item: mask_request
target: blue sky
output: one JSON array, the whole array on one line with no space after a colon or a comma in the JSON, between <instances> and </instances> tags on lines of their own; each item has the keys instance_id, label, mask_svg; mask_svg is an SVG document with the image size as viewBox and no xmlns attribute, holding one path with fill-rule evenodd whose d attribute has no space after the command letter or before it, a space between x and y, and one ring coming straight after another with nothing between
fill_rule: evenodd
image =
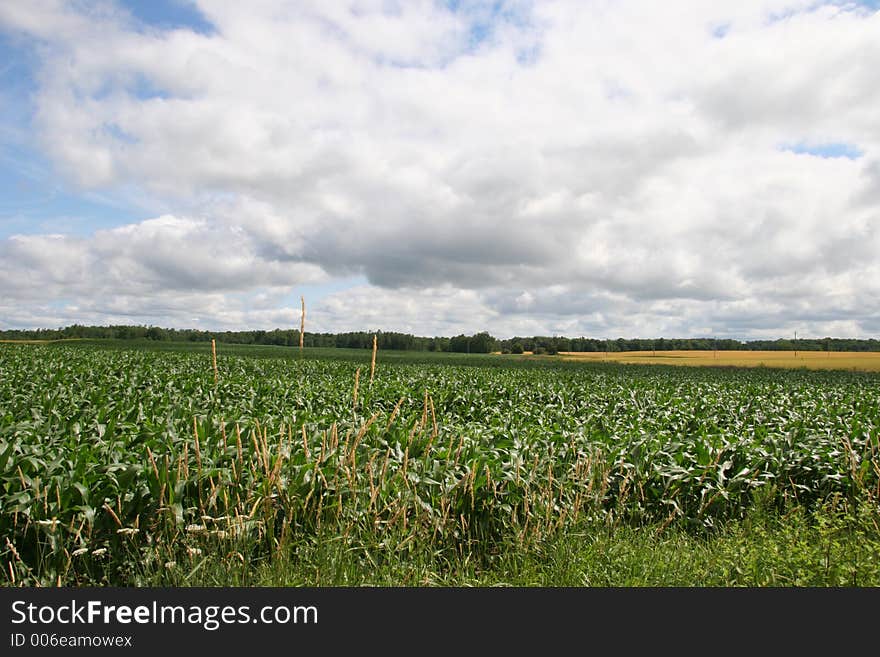
<instances>
[{"instance_id":1,"label":"blue sky","mask_svg":"<svg viewBox=\"0 0 880 657\"><path fill-rule=\"evenodd\" d=\"M0 193L0 238L13 234L55 232L86 236L101 229L154 217L154 209L142 207L116 190L84 191L59 176L40 146L33 116L35 109L33 96L37 91L40 60L35 51L40 46L21 34L0 32L0 84ZM144 26L162 30L183 28L202 33L211 33L211 26L193 4L184 0L125 1L119 4Z\"/></svg>"},{"instance_id":2,"label":"blue sky","mask_svg":"<svg viewBox=\"0 0 880 657\"><path fill-rule=\"evenodd\" d=\"M94 230L149 217L150 213L131 207L128 203L78 189L59 176L41 148L33 118L35 110L33 96L36 92L39 61L34 53L34 45L17 35L0 33L0 83L0 119L2 126L0 133L0 238L19 233L62 232L88 236Z\"/></svg>"},{"instance_id":3,"label":"blue sky","mask_svg":"<svg viewBox=\"0 0 880 657\"><path fill-rule=\"evenodd\" d=\"M0 32L0 61L6 62L0 68L0 115L3 127L0 137L0 237L18 234L58 232L85 237L96 230L143 220L155 216L158 205L145 198L135 199L125 190L104 190L100 192L85 192L58 175L34 138L38 132L33 124L34 105L32 96L36 93L40 62L34 51L38 44L20 35ZM171 30L182 29L205 35L214 34L214 27L193 2L186 0L125 0L117 3L117 7L131 15L137 29ZM469 46L475 49L492 36L494 25L516 20L517 14L501 2L492 2L475 10L460 2L448 2L450 10L473 15L469 30ZM142 79L134 89L135 96L144 99L164 95L161 89ZM339 284L308 289L321 295L324 290L338 290ZM363 277L351 279L363 283Z\"/></svg>"},{"instance_id":4,"label":"blue sky","mask_svg":"<svg viewBox=\"0 0 880 657\"><path fill-rule=\"evenodd\" d=\"M823 158L839 158L856 159L860 157L864 154L859 148L853 145L844 143L831 143L809 144L799 143L797 144L784 146L783 149L798 154L812 155Z\"/></svg>"},{"instance_id":5,"label":"blue sky","mask_svg":"<svg viewBox=\"0 0 880 657\"><path fill-rule=\"evenodd\" d=\"M140 22L162 30L181 28L189 29L199 33L210 34L214 31L212 24L208 21L194 3L186 0L129 0L121 4Z\"/></svg>"},{"instance_id":6,"label":"blue sky","mask_svg":"<svg viewBox=\"0 0 880 657\"><path fill-rule=\"evenodd\" d=\"M11 2L0 11L0 328L119 322L225 328L273 328L296 320L300 295L306 296L315 330L383 329L442 335L489 330L497 335L683 336L874 335L879 332L880 142L875 113L880 101L880 3L749 0L729 5L683 0L668 3L496 0L390 3L276 2L264 6L210 2L47 2Z\"/></svg>"}]
</instances>

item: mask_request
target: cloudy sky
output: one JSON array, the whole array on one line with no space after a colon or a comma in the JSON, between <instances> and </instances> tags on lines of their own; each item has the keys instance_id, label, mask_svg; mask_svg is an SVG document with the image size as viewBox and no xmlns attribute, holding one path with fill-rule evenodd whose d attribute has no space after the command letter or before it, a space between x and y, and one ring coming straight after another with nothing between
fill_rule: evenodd
<instances>
[{"instance_id":1,"label":"cloudy sky","mask_svg":"<svg viewBox=\"0 0 880 657\"><path fill-rule=\"evenodd\" d=\"M874 336L880 335L880 2L645 0L296 0L164 0L124 1L1 0L0 5L0 329L118 323L214 329L298 328L300 294L308 304L307 330L382 330L441 336L487 330L497 336L687 337Z\"/></svg>"}]
</instances>

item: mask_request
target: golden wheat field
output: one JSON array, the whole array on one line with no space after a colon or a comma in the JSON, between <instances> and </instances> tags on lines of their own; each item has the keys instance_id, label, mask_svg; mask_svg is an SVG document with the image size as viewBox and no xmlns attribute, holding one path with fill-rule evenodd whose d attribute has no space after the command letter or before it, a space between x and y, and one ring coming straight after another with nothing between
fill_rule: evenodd
<instances>
[{"instance_id":1,"label":"golden wheat field","mask_svg":"<svg viewBox=\"0 0 880 657\"><path fill-rule=\"evenodd\" d=\"M778 367L785 368L832 369L871 371L880 371L880 352L753 351L663 351L602 352L560 352L559 357L565 360L583 361L587 360L600 361L605 360L636 364L656 364L694 366Z\"/></svg>"}]
</instances>

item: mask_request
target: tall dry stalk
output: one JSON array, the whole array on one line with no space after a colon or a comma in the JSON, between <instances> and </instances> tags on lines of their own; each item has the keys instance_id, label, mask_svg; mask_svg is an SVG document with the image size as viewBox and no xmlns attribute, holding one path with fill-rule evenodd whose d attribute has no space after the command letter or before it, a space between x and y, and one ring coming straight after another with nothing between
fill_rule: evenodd
<instances>
[{"instance_id":1,"label":"tall dry stalk","mask_svg":"<svg viewBox=\"0 0 880 657\"><path fill-rule=\"evenodd\" d=\"M301 326L299 340L299 345L300 353L302 354L304 346L304 331L306 311L305 305L304 296L301 296Z\"/></svg>"},{"instance_id":2,"label":"tall dry stalk","mask_svg":"<svg viewBox=\"0 0 880 657\"><path fill-rule=\"evenodd\" d=\"M216 351L216 343L214 338L211 342L212 352L213 367L214 373L214 379L216 385L219 380Z\"/></svg>"},{"instance_id":3,"label":"tall dry stalk","mask_svg":"<svg viewBox=\"0 0 880 657\"><path fill-rule=\"evenodd\" d=\"M356 412L357 407L358 395L360 368L357 368L355 375L354 385L353 392L353 412Z\"/></svg>"},{"instance_id":4,"label":"tall dry stalk","mask_svg":"<svg viewBox=\"0 0 880 657\"><path fill-rule=\"evenodd\" d=\"M370 384L371 386L373 381L376 363L377 345L377 338L375 333L373 337L372 350L371 366L370 375Z\"/></svg>"}]
</instances>

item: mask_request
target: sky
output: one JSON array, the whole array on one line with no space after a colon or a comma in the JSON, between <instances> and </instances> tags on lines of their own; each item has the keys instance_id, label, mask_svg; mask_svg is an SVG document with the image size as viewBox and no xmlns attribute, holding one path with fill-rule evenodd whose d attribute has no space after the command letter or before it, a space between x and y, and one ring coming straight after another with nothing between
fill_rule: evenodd
<instances>
[{"instance_id":1,"label":"sky","mask_svg":"<svg viewBox=\"0 0 880 657\"><path fill-rule=\"evenodd\" d=\"M300 295L307 300L307 332L398 331L429 336L488 331L496 336L679 337L877 337L880 333L880 2L645 0L297 0L201 0L115 1L5 0L0 3L0 328L55 328L72 324L132 324L215 330L299 328Z\"/></svg>"}]
</instances>

